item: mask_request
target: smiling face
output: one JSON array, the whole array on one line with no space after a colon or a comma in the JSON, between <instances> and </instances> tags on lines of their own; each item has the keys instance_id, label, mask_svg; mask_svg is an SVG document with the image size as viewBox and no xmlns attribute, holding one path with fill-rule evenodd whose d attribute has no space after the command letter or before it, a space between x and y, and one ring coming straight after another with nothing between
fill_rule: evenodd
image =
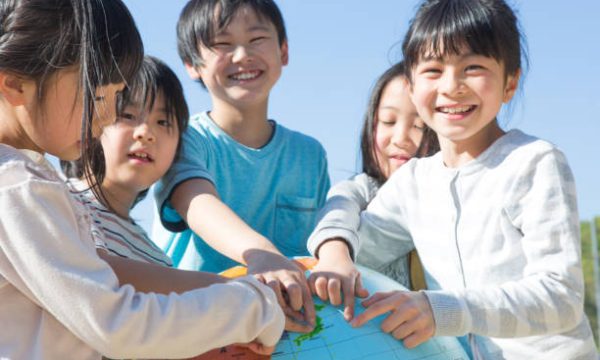
<instances>
[{"instance_id":1,"label":"smiling face","mask_svg":"<svg viewBox=\"0 0 600 360\"><path fill-rule=\"evenodd\" d=\"M502 134L495 119L503 103L508 103L515 93L518 82L518 74L506 76L504 66L493 58L475 54L463 49L458 55L451 54L441 58L421 59L412 70L412 99L419 113L427 125L437 133L442 149L450 144L468 152L472 149L485 149Z\"/></svg>"},{"instance_id":2,"label":"smiling face","mask_svg":"<svg viewBox=\"0 0 600 360\"><path fill-rule=\"evenodd\" d=\"M387 178L402 165L415 156L423 136L424 124L410 99L408 85L404 77L400 76L390 81L384 88L376 114L375 142L375 153L377 161L383 175Z\"/></svg>"},{"instance_id":3,"label":"smiling face","mask_svg":"<svg viewBox=\"0 0 600 360\"><path fill-rule=\"evenodd\" d=\"M106 174L102 186L110 191L112 186L120 191L125 191L135 197L140 192L148 188L161 177L165 174L172 163L176 153L179 139L179 131L176 120L168 118L163 93L159 92L156 97L152 109L142 109L138 104L129 104L113 124L106 127L100 139L104 153L106 165Z\"/></svg>"},{"instance_id":4,"label":"smiling face","mask_svg":"<svg viewBox=\"0 0 600 360\"><path fill-rule=\"evenodd\" d=\"M257 16L255 11L246 6L239 9L228 25L222 29L216 29L213 41L209 46L201 44L199 50L203 60L202 65L196 68L186 64L188 72L192 78L200 78L208 89L214 102L223 102L241 107L267 101L269 93L281 74L282 66L286 65L288 60L287 41L280 45L277 32L273 24L266 19Z\"/></svg>"}]
</instances>

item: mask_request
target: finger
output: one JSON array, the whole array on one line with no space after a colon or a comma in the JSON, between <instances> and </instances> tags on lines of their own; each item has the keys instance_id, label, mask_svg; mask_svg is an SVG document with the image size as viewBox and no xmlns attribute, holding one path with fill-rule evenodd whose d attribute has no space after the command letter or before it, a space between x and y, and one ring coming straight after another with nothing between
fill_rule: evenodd
<instances>
[{"instance_id":1,"label":"finger","mask_svg":"<svg viewBox=\"0 0 600 360\"><path fill-rule=\"evenodd\" d=\"M303 318L298 320L293 319L292 317L286 316L285 329L286 330L288 331L306 333L312 331L313 327L309 324L305 322Z\"/></svg>"},{"instance_id":2,"label":"finger","mask_svg":"<svg viewBox=\"0 0 600 360\"><path fill-rule=\"evenodd\" d=\"M350 324L354 327L358 327L378 316L390 311L394 309L391 301L387 301L387 297L383 297L380 301L373 302L367 307L365 311L360 314L353 319ZM373 296L374 298L377 294Z\"/></svg>"},{"instance_id":3,"label":"finger","mask_svg":"<svg viewBox=\"0 0 600 360\"><path fill-rule=\"evenodd\" d=\"M364 307L368 307L375 303L380 301L390 296L392 294L389 292L377 292L369 298L361 302Z\"/></svg>"},{"instance_id":4,"label":"finger","mask_svg":"<svg viewBox=\"0 0 600 360\"><path fill-rule=\"evenodd\" d=\"M403 341L404 346L409 349L413 348L423 343L428 340L433 336L433 332L430 332L426 330L422 330L424 331L417 331L405 337Z\"/></svg>"},{"instance_id":5,"label":"finger","mask_svg":"<svg viewBox=\"0 0 600 360\"><path fill-rule=\"evenodd\" d=\"M307 284L302 287L302 293L304 308L304 312L305 318L309 325L313 328L316 323L316 312L314 302L310 291Z\"/></svg>"},{"instance_id":6,"label":"finger","mask_svg":"<svg viewBox=\"0 0 600 360\"><path fill-rule=\"evenodd\" d=\"M328 280L326 277L321 276L316 279L315 283L316 293L319 298L323 301L328 301L328 294L327 290Z\"/></svg>"},{"instance_id":7,"label":"finger","mask_svg":"<svg viewBox=\"0 0 600 360\"><path fill-rule=\"evenodd\" d=\"M305 318L303 313L299 311L296 311L291 308L286 306L285 308L281 307L285 315L291 319L296 322L305 322Z\"/></svg>"},{"instance_id":8,"label":"finger","mask_svg":"<svg viewBox=\"0 0 600 360\"><path fill-rule=\"evenodd\" d=\"M274 346L266 346L256 342L250 342L252 343L242 344L237 344L237 346L247 348L257 354L262 355L268 355L272 354L275 348Z\"/></svg>"},{"instance_id":9,"label":"finger","mask_svg":"<svg viewBox=\"0 0 600 360\"><path fill-rule=\"evenodd\" d=\"M286 308L288 308L288 305L283 296L280 285L279 281L272 279L267 281L266 285L270 287L274 292L277 298L278 302L281 307L285 311Z\"/></svg>"},{"instance_id":10,"label":"finger","mask_svg":"<svg viewBox=\"0 0 600 360\"><path fill-rule=\"evenodd\" d=\"M402 340L406 338L415 332L414 323L413 323L409 321L406 321L398 325L393 331L384 331L391 333L391 335L395 338L399 340ZM383 327L382 325L382 329L383 331Z\"/></svg>"},{"instance_id":11,"label":"finger","mask_svg":"<svg viewBox=\"0 0 600 360\"><path fill-rule=\"evenodd\" d=\"M414 322L419 313L413 308L395 307L395 309L382 321L381 328L383 332L390 333L396 329L404 324L410 324L414 325ZM404 336L397 339L402 339L408 334L404 332L400 332L405 334Z\"/></svg>"},{"instance_id":12,"label":"finger","mask_svg":"<svg viewBox=\"0 0 600 360\"><path fill-rule=\"evenodd\" d=\"M350 280L342 284L342 289L344 301L344 317L346 321L350 321L354 316L355 300L354 293L355 283L353 279Z\"/></svg>"},{"instance_id":13,"label":"finger","mask_svg":"<svg viewBox=\"0 0 600 360\"><path fill-rule=\"evenodd\" d=\"M341 305L342 301L340 293L341 285L340 280L337 278L331 278L329 281L327 286L328 294L331 304L332 304L336 306Z\"/></svg>"},{"instance_id":14,"label":"finger","mask_svg":"<svg viewBox=\"0 0 600 360\"><path fill-rule=\"evenodd\" d=\"M311 293L316 295L317 294L315 282L319 276L312 272L308 279L308 283Z\"/></svg>"},{"instance_id":15,"label":"finger","mask_svg":"<svg viewBox=\"0 0 600 360\"><path fill-rule=\"evenodd\" d=\"M286 295L287 293L289 307L290 306L293 310L297 311L301 310L303 303L303 295L301 287L297 282L293 282L289 281L291 282L284 284L284 290Z\"/></svg>"},{"instance_id":16,"label":"finger","mask_svg":"<svg viewBox=\"0 0 600 360\"><path fill-rule=\"evenodd\" d=\"M365 298L369 296L369 291L365 288L363 287L361 275L359 274L356 279L356 283L354 288L355 290L355 295L361 298Z\"/></svg>"}]
</instances>

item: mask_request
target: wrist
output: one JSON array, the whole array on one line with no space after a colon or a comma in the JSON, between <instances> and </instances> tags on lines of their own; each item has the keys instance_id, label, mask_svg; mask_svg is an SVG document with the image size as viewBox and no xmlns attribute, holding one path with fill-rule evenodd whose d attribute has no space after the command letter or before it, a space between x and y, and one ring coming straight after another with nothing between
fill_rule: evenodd
<instances>
[{"instance_id":1,"label":"wrist","mask_svg":"<svg viewBox=\"0 0 600 360\"><path fill-rule=\"evenodd\" d=\"M326 241L320 245L316 252L317 258L322 259L329 259L334 258L342 260L347 260L352 262L352 258L350 253L350 249L348 243L342 238L333 238Z\"/></svg>"}]
</instances>

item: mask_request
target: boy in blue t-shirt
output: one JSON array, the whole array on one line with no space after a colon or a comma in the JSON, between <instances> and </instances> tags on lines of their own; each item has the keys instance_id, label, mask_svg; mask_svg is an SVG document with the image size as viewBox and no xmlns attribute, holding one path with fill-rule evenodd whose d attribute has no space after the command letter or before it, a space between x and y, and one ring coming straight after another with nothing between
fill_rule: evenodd
<instances>
[{"instance_id":1,"label":"boy in blue t-shirt","mask_svg":"<svg viewBox=\"0 0 600 360\"><path fill-rule=\"evenodd\" d=\"M281 300L285 298L280 289L287 292L291 308L298 311L304 302L306 319L313 324L314 314L310 294L303 275L297 268L281 256L307 255L306 242L315 224L317 210L323 205L329 184L325 151L317 140L290 130L267 118L269 92L281 75L282 66L288 63L288 47L284 23L280 12L273 0L209 1L192 0L185 6L178 23L178 50L189 74L209 91L213 110L192 116L188 129L184 134L181 154L165 177L155 186L155 195L162 225L155 223L154 238L173 259L175 266L186 269L220 272L240 262L248 265L250 272L262 274L264 280L272 286Z\"/></svg>"}]
</instances>

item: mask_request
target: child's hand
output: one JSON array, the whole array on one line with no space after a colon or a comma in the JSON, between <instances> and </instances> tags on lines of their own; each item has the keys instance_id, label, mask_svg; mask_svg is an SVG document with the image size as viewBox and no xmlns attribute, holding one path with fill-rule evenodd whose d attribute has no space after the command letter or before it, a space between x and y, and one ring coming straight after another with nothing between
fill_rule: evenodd
<instances>
[{"instance_id":1,"label":"child's hand","mask_svg":"<svg viewBox=\"0 0 600 360\"><path fill-rule=\"evenodd\" d=\"M304 272L294 262L289 260L281 255L265 251L252 250L257 252L247 257L248 274L254 274L261 281L273 289L286 316L286 330L298 332L309 332L314 328L316 315L312 298L306 279Z\"/></svg>"},{"instance_id":2,"label":"child's hand","mask_svg":"<svg viewBox=\"0 0 600 360\"><path fill-rule=\"evenodd\" d=\"M382 323L381 327L382 331L389 333L397 339L403 340L404 346L408 348L412 348L424 342L433 336L435 329L435 324L432 311L428 300L424 293L420 292L398 291L377 293L362 303L367 309L355 318L350 324L354 327L361 326L368 321L387 312L392 312Z\"/></svg>"},{"instance_id":3,"label":"child's hand","mask_svg":"<svg viewBox=\"0 0 600 360\"><path fill-rule=\"evenodd\" d=\"M348 321L352 319L354 315L355 296L364 298L368 296L368 291L363 288L359 273L350 257L347 246L345 242L334 239L323 244L319 249L320 260L313 270L309 278L309 284L313 293L315 293L321 300L325 301L329 300L333 305L339 305L343 302L345 307L344 312L344 318Z\"/></svg>"},{"instance_id":4,"label":"child's hand","mask_svg":"<svg viewBox=\"0 0 600 360\"><path fill-rule=\"evenodd\" d=\"M257 354L267 356L272 354L275 348L275 346L266 346L257 342L250 342L252 343L239 344L235 344L235 346L246 348ZM265 359L269 359L271 357L265 357Z\"/></svg>"}]
</instances>

